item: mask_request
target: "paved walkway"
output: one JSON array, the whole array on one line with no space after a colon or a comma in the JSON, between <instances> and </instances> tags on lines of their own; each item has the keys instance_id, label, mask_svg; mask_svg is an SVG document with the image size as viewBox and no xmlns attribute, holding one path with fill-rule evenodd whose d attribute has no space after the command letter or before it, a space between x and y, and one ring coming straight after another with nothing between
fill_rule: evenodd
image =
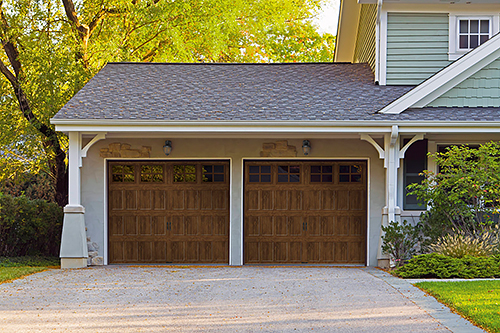
<instances>
[{"instance_id":1,"label":"paved walkway","mask_svg":"<svg viewBox=\"0 0 500 333\"><path fill-rule=\"evenodd\" d=\"M370 268L307 267L186 267L111 266L73 270L52 270L0 285L0 332L160 332L171 331L194 332L393 332L449 332L472 331L476 328L464 321L436 316L440 312L450 312L431 297L424 298L419 290L406 282L389 276L382 271Z\"/></svg>"}]
</instances>

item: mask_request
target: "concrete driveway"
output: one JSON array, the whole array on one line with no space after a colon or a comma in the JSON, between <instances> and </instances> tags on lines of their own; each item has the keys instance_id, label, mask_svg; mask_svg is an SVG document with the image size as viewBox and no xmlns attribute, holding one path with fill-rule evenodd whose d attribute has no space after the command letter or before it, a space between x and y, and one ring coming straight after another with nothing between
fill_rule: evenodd
<instances>
[{"instance_id":1,"label":"concrete driveway","mask_svg":"<svg viewBox=\"0 0 500 333\"><path fill-rule=\"evenodd\" d=\"M420 307L399 289L392 286L383 272L369 268L307 267L227 267L116 266L70 270L53 270L36 274L14 282L0 285L0 332L162 332L166 331L199 332L385 332L449 332L449 326L429 314L424 307Z\"/></svg>"}]
</instances>

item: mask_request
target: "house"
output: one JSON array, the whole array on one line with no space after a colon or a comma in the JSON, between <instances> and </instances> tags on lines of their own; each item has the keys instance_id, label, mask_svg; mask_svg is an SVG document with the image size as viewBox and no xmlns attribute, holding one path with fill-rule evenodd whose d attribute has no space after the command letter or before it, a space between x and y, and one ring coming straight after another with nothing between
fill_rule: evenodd
<instances>
[{"instance_id":1,"label":"house","mask_svg":"<svg viewBox=\"0 0 500 333\"><path fill-rule=\"evenodd\" d=\"M498 1L478 0L445 2L436 0L342 0L335 62L311 64L183 64L109 63L52 118L57 130L69 134L69 203L65 210L61 249L62 267L86 267L89 256L87 242L97 245L90 254L94 259L102 257L105 264L122 263L217 263L233 265L253 264L304 263L387 266L389 258L381 250L381 225L396 221L417 219L424 207L414 197L406 195L405 186L421 180L420 171L437 168L427 154L447 145L500 140L500 46Z\"/></svg>"}]
</instances>

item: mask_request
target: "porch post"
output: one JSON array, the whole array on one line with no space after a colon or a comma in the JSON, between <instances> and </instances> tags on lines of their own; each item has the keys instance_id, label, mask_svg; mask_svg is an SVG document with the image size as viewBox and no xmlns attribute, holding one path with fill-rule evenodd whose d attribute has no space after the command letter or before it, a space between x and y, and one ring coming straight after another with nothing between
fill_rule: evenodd
<instances>
[{"instance_id":1,"label":"porch post","mask_svg":"<svg viewBox=\"0 0 500 333\"><path fill-rule=\"evenodd\" d=\"M69 156L68 163L69 183L68 204L64 208L64 217L60 252L61 264L61 268L81 268L87 266L88 251L87 247L84 214L85 210L81 203L80 157L81 147L81 132L69 132Z\"/></svg>"},{"instance_id":2,"label":"porch post","mask_svg":"<svg viewBox=\"0 0 500 333\"><path fill-rule=\"evenodd\" d=\"M400 144L398 125L393 125L391 129L391 134L386 134L384 138L385 153L384 160L384 166L386 169L386 204L382 210L382 225L386 226L393 221L400 222L401 209L397 204L397 188L398 176ZM390 264L390 256L382 251L382 237L384 233L381 228L377 258L379 267L388 268Z\"/></svg>"}]
</instances>

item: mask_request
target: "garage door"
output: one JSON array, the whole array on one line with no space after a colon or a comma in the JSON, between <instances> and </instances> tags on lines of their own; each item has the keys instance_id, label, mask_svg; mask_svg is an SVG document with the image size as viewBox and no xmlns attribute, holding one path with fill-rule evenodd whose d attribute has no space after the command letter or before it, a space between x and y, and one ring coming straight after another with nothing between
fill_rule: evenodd
<instances>
[{"instance_id":1,"label":"garage door","mask_svg":"<svg viewBox=\"0 0 500 333\"><path fill-rule=\"evenodd\" d=\"M245 263L325 263L364 264L366 260L366 183L366 162L362 161L253 161L245 162L244 221L244 253Z\"/></svg>"},{"instance_id":2,"label":"garage door","mask_svg":"<svg viewBox=\"0 0 500 333\"><path fill-rule=\"evenodd\" d=\"M108 230L109 240L109 263L228 263L229 207L229 163L224 161L114 162L108 163L109 185L109 226Z\"/></svg>"}]
</instances>

